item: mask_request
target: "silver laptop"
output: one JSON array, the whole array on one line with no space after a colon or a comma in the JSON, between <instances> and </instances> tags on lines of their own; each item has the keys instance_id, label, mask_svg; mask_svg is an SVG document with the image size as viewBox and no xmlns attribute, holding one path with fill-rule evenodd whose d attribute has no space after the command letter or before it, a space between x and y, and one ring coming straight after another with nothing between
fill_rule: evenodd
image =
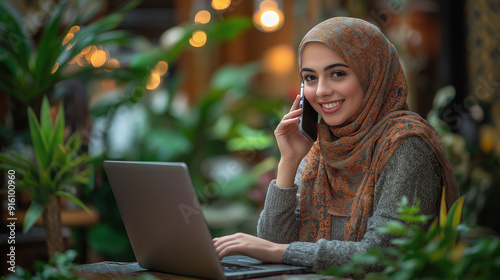
<instances>
[{"instance_id":1,"label":"silver laptop","mask_svg":"<svg viewBox=\"0 0 500 280\"><path fill-rule=\"evenodd\" d=\"M281 264L265 264L256 259L241 255L231 255L220 260L212 243L212 238L199 205L186 164L182 163L106 161L104 166L128 235L135 256L138 263L142 268L174 274L213 279L238 279L279 274L307 272L307 268Z\"/></svg>"}]
</instances>

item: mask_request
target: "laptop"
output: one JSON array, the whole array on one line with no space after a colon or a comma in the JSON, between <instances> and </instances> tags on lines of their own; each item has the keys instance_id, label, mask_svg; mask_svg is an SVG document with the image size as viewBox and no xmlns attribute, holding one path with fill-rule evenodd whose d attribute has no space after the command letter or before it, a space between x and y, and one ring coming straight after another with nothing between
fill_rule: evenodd
<instances>
[{"instance_id":1,"label":"laptop","mask_svg":"<svg viewBox=\"0 0 500 280\"><path fill-rule=\"evenodd\" d=\"M242 255L231 255L220 260L212 242L212 238L200 207L189 173L187 165L183 163L112 161L105 161L104 166L127 233L135 256L139 266L146 269L168 273L208 279L239 279L280 274L302 273L307 271L306 267L278 264L263 263L259 260Z\"/></svg>"}]
</instances>

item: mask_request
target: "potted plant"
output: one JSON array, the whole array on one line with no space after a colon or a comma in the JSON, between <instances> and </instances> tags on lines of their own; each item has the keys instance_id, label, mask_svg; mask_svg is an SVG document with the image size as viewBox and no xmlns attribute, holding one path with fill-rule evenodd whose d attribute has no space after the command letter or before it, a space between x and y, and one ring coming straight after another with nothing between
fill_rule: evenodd
<instances>
[{"instance_id":1,"label":"potted plant","mask_svg":"<svg viewBox=\"0 0 500 280\"><path fill-rule=\"evenodd\" d=\"M88 208L74 195L66 190L73 183L88 184L89 172L87 164L97 159L86 154L79 154L81 147L81 137L77 132L65 139L65 124L63 108L59 105L54 108L56 112L52 118L48 99L45 97L42 103L40 120L38 120L33 110L29 108L28 113L29 127L32 143L32 147L36 158L34 162L29 158L23 156L16 152L0 153L0 168L8 170L14 170L21 180L18 185L19 189L30 194L32 201L25 215L23 229L24 233L30 230L41 215L47 238L48 253L51 258L55 252L64 252L64 246L61 231L62 227L58 197L63 197L74 202L88 212Z\"/></svg>"}]
</instances>

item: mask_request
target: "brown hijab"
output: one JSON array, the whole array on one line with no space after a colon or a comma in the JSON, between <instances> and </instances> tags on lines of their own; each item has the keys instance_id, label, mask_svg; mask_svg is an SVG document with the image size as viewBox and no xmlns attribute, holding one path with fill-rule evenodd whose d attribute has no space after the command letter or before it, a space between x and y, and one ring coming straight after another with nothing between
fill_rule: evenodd
<instances>
[{"instance_id":1,"label":"brown hijab","mask_svg":"<svg viewBox=\"0 0 500 280\"><path fill-rule=\"evenodd\" d=\"M407 86L405 77L395 48L377 27L361 19L336 17L320 23L307 33L299 47L299 72L301 68L301 55L307 42L321 42L330 47L343 58L359 79L364 92L364 98L357 112L340 126L330 126L321 120L319 126L319 136L306 158L307 163L303 173L302 186L300 197L300 226L299 237L300 241L315 242L322 238L330 239L331 231L331 215L347 217L344 241L358 241L364 238L368 219L373 213L373 202L374 188L382 171L388 160L401 143L409 137L420 137L434 152L441 166L441 184L446 190L446 202L448 209L458 197L458 190L454 175L438 134L431 125L417 114L409 111L406 101L407 95Z\"/></svg>"}]
</instances>

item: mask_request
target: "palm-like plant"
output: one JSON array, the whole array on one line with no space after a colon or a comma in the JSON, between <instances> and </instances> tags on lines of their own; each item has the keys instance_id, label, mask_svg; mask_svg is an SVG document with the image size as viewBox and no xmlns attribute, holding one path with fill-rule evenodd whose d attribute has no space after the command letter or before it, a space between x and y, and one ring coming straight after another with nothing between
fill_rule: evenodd
<instances>
[{"instance_id":1,"label":"palm-like plant","mask_svg":"<svg viewBox=\"0 0 500 280\"><path fill-rule=\"evenodd\" d=\"M23 230L28 232L42 214L47 237L47 243L50 257L57 251L64 251L61 229L60 211L57 196L67 198L88 211L87 207L75 196L65 189L73 183L88 184L89 172L86 165L97 158L84 154L80 156L81 144L80 134L74 133L66 141L64 135L65 125L63 107L56 106L57 113L54 119L51 116L48 98L43 98L40 121L38 120L33 110L29 108L28 117L31 137L36 158L35 162L13 151L8 154L0 152L0 168L8 170L13 169L21 178L19 185L20 190L28 191L32 196L32 202L27 211L24 220Z\"/></svg>"}]
</instances>

